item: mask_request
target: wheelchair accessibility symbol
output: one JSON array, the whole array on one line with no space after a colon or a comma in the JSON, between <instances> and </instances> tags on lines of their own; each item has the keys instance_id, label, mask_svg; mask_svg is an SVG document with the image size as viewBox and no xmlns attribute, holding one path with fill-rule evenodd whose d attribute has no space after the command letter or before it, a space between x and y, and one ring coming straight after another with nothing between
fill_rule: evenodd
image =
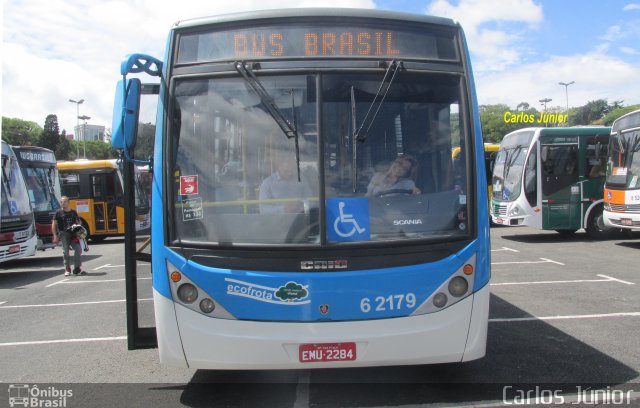
<instances>
[{"instance_id":1,"label":"wheelchair accessibility symbol","mask_svg":"<svg viewBox=\"0 0 640 408\"><path fill-rule=\"evenodd\" d=\"M333 198L327 200L327 230L329 240L333 242L370 240L369 225L369 215L368 200L365 198Z\"/></svg>"}]
</instances>

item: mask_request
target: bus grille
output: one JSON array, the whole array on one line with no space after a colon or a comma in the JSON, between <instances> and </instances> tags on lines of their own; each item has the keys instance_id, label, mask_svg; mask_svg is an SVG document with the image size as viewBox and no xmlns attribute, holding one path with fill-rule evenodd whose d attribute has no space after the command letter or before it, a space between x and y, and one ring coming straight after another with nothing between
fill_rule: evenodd
<instances>
[{"instance_id":1,"label":"bus grille","mask_svg":"<svg viewBox=\"0 0 640 408\"><path fill-rule=\"evenodd\" d=\"M494 204L493 207L493 215L497 217L498 216L506 216L507 214L507 204Z\"/></svg>"},{"instance_id":2,"label":"bus grille","mask_svg":"<svg viewBox=\"0 0 640 408\"><path fill-rule=\"evenodd\" d=\"M46 212L39 212L35 213L35 222L38 224L51 224L54 216L55 212L50 212L52 213Z\"/></svg>"},{"instance_id":3,"label":"bus grille","mask_svg":"<svg viewBox=\"0 0 640 408\"><path fill-rule=\"evenodd\" d=\"M6 247L6 249L2 250L0 250L0 258L2 258L9 257L7 258L19 257L25 255L28 247L20 245L20 249L18 252L10 253L9 250L10 247Z\"/></svg>"},{"instance_id":4,"label":"bus grille","mask_svg":"<svg viewBox=\"0 0 640 408\"><path fill-rule=\"evenodd\" d=\"M640 204L623 205L619 204L611 204L611 209L612 211L633 212L640 212Z\"/></svg>"},{"instance_id":5,"label":"bus grille","mask_svg":"<svg viewBox=\"0 0 640 408\"><path fill-rule=\"evenodd\" d=\"M27 229L31 224L32 223L28 220L22 220L18 221L14 221L7 223L3 222L0 227L0 232L3 233L13 232L20 231Z\"/></svg>"},{"instance_id":6,"label":"bus grille","mask_svg":"<svg viewBox=\"0 0 640 408\"><path fill-rule=\"evenodd\" d=\"M631 224L625 223L623 224L622 220L613 219L609 218L609 222L614 225L619 225L625 227L640 227L640 221L632 221L632 223Z\"/></svg>"}]
</instances>

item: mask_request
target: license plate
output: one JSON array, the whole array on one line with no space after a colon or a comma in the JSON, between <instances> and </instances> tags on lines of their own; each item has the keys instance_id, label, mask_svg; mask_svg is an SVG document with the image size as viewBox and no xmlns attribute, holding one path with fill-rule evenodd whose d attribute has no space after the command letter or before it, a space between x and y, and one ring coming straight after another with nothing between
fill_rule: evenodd
<instances>
[{"instance_id":1,"label":"license plate","mask_svg":"<svg viewBox=\"0 0 640 408\"><path fill-rule=\"evenodd\" d=\"M20 245L16 245L9 247L8 253L9 252L11 254L20 252Z\"/></svg>"},{"instance_id":2,"label":"license plate","mask_svg":"<svg viewBox=\"0 0 640 408\"><path fill-rule=\"evenodd\" d=\"M628 219L622 218L621 220L621 224L627 226L632 226L633 224L633 223L632 219Z\"/></svg>"},{"instance_id":3,"label":"license plate","mask_svg":"<svg viewBox=\"0 0 640 408\"><path fill-rule=\"evenodd\" d=\"M352 342L345 343L327 343L303 344L299 346L299 361L303 363L312 362L345 361L349 361L356 360L356 343Z\"/></svg>"},{"instance_id":4,"label":"license plate","mask_svg":"<svg viewBox=\"0 0 640 408\"><path fill-rule=\"evenodd\" d=\"M498 224L501 224L505 221L501 218L497 218L495 222Z\"/></svg>"},{"instance_id":5,"label":"license plate","mask_svg":"<svg viewBox=\"0 0 640 408\"><path fill-rule=\"evenodd\" d=\"M22 239L27 237L29 233L29 231L28 230L24 230L22 231L18 231L14 232L14 239Z\"/></svg>"}]
</instances>

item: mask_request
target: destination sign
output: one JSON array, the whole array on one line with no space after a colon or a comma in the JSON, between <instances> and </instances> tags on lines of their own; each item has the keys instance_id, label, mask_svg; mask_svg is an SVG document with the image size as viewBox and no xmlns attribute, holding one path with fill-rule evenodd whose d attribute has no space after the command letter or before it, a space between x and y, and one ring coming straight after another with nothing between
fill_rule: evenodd
<instances>
[{"instance_id":1,"label":"destination sign","mask_svg":"<svg viewBox=\"0 0 640 408\"><path fill-rule=\"evenodd\" d=\"M417 58L454 61L458 59L454 38L455 31L449 30L408 29L404 28L392 29L365 27L321 26L315 25L311 27L305 26L263 27L248 29L225 30L183 35L180 37L177 63L187 63L222 60L318 57L367 57L391 59Z\"/></svg>"}]
</instances>

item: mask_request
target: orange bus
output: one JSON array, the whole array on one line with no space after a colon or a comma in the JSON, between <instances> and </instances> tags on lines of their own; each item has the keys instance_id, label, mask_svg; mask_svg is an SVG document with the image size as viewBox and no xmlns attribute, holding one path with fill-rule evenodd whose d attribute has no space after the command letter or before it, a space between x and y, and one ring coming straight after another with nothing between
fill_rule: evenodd
<instances>
[{"instance_id":1,"label":"orange bus","mask_svg":"<svg viewBox=\"0 0 640 408\"><path fill-rule=\"evenodd\" d=\"M115 159L109 160L89 160L61 161L57 163L62 185L62 194L69 197L71 208L76 210L93 241L98 241L110 236L121 236L125 234L123 176L120 167ZM135 170L136 232L141 233L150 228L149 217L150 209L148 200L141 184L139 171Z\"/></svg>"}]
</instances>

